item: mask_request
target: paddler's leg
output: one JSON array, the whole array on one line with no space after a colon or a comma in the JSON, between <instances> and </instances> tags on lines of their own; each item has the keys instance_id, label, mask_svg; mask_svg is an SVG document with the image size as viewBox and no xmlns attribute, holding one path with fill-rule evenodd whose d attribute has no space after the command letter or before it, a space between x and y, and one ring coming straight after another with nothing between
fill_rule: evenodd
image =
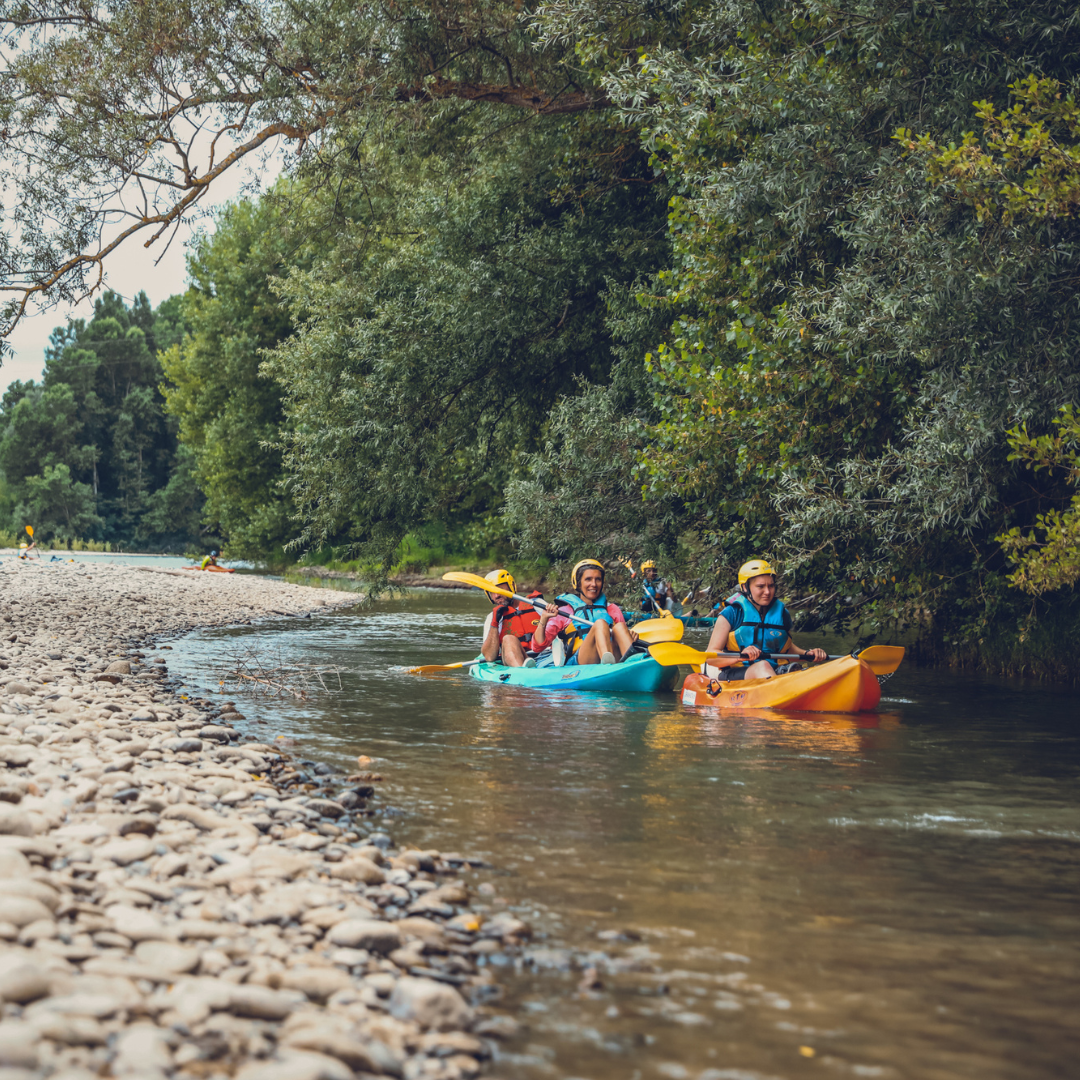
<instances>
[{"instance_id":1,"label":"paddler's leg","mask_svg":"<svg viewBox=\"0 0 1080 1080\"><path fill-rule=\"evenodd\" d=\"M614 651L618 660L626 655L633 646L633 641L630 635L628 626L624 623L617 623L612 630L612 636L617 647Z\"/></svg>"},{"instance_id":2,"label":"paddler's leg","mask_svg":"<svg viewBox=\"0 0 1080 1080\"><path fill-rule=\"evenodd\" d=\"M589 631L577 653L577 662L582 665L600 663L604 654L613 652L610 628L606 622L598 621Z\"/></svg>"},{"instance_id":3,"label":"paddler's leg","mask_svg":"<svg viewBox=\"0 0 1080 1080\"><path fill-rule=\"evenodd\" d=\"M744 678L748 680L757 679L768 679L776 676L776 671L772 664L766 660L760 660L747 668Z\"/></svg>"},{"instance_id":4,"label":"paddler's leg","mask_svg":"<svg viewBox=\"0 0 1080 1080\"><path fill-rule=\"evenodd\" d=\"M515 635L507 634L501 639L501 660L506 666L517 667L523 666L526 658L521 642Z\"/></svg>"}]
</instances>

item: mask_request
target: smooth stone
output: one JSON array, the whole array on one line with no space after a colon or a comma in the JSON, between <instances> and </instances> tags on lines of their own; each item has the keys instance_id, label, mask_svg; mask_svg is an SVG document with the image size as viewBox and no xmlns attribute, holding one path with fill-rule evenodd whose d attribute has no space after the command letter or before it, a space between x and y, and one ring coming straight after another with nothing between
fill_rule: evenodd
<instances>
[{"instance_id":1,"label":"smooth stone","mask_svg":"<svg viewBox=\"0 0 1080 1080\"><path fill-rule=\"evenodd\" d=\"M311 1051L334 1058L345 1063L352 1069L369 1073L380 1074L382 1070L366 1046L357 1039L336 1029L330 1025L317 1023L291 1032L283 1040L283 1045L302 1050Z\"/></svg>"},{"instance_id":2,"label":"smooth stone","mask_svg":"<svg viewBox=\"0 0 1080 1080\"><path fill-rule=\"evenodd\" d=\"M245 984L231 989L229 997L228 1011L236 1015L256 1019L276 1021L285 1019L297 1006L306 1002L306 997L302 992L287 990L275 990L265 987Z\"/></svg>"},{"instance_id":3,"label":"smooth stone","mask_svg":"<svg viewBox=\"0 0 1080 1080\"><path fill-rule=\"evenodd\" d=\"M119 839L105 844L97 851L101 858L108 859L120 866L127 866L134 862L142 861L154 855L156 848L156 842L147 838L140 837L129 839Z\"/></svg>"},{"instance_id":4,"label":"smooth stone","mask_svg":"<svg viewBox=\"0 0 1080 1080\"><path fill-rule=\"evenodd\" d=\"M39 1061L37 1046L38 1040L37 1032L32 1024L14 1020L5 1020L0 1023L0 1068L10 1068L36 1069Z\"/></svg>"},{"instance_id":5,"label":"smooth stone","mask_svg":"<svg viewBox=\"0 0 1080 1080\"><path fill-rule=\"evenodd\" d=\"M33 695L35 691L31 685L25 682L17 680L13 680L8 682L5 688L6 692L11 695L19 694L24 695Z\"/></svg>"},{"instance_id":6,"label":"smooth stone","mask_svg":"<svg viewBox=\"0 0 1080 1080\"><path fill-rule=\"evenodd\" d=\"M106 673L123 674L131 674L131 663L125 660L118 660L109 664L105 669Z\"/></svg>"},{"instance_id":7,"label":"smooth stone","mask_svg":"<svg viewBox=\"0 0 1080 1080\"><path fill-rule=\"evenodd\" d=\"M321 816L337 818L341 816L346 812L345 808L339 803L329 799L319 798L310 798L307 804L307 809L313 811Z\"/></svg>"},{"instance_id":8,"label":"smooth stone","mask_svg":"<svg viewBox=\"0 0 1080 1080\"><path fill-rule=\"evenodd\" d=\"M145 940L139 943L134 950L136 959L147 966L170 974L186 974L193 971L198 967L200 960L199 950L162 941Z\"/></svg>"},{"instance_id":9,"label":"smooth stone","mask_svg":"<svg viewBox=\"0 0 1080 1080\"><path fill-rule=\"evenodd\" d=\"M31 877L32 866L24 854L17 850L0 848L0 879L26 879Z\"/></svg>"},{"instance_id":10,"label":"smooth stone","mask_svg":"<svg viewBox=\"0 0 1080 1080\"><path fill-rule=\"evenodd\" d=\"M61 697L51 702L51 712L58 713L67 713L75 711L80 707L79 702L69 697Z\"/></svg>"},{"instance_id":11,"label":"smooth stone","mask_svg":"<svg viewBox=\"0 0 1080 1080\"><path fill-rule=\"evenodd\" d=\"M26 746L2 745L0 749L0 762L11 768L21 768L27 766L38 756L33 748Z\"/></svg>"},{"instance_id":12,"label":"smooth stone","mask_svg":"<svg viewBox=\"0 0 1080 1080\"><path fill-rule=\"evenodd\" d=\"M334 1057L308 1051L285 1051L275 1059L262 1062L252 1062L240 1069L235 1075L235 1080L354 1080L354 1074L351 1067Z\"/></svg>"},{"instance_id":13,"label":"smooth stone","mask_svg":"<svg viewBox=\"0 0 1080 1080\"><path fill-rule=\"evenodd\" d=\"M100 1023L93 1017L55 1014L37 1018L34 1024L40 1035L53 1041L72 1046L95 1046L104 1045L106 1041L106 1032Z\"/></svg>"},{"instance_id":14,"label":"smooth stone","mask_svg":"<svg viewBox=\"0 0 1080 1080\"><path fill-rule=\"evenodd\" d=\"M373 862L369 859L358 855L354 855L346 858L341 862L332 865L329 870L330 876L342 880L370 885L382 884L386 879L385 873Z\"/></svg>"},{"instance_id":15,"label":"smooth stone","mask_svg":"<svg viewBox=\"0 0 1080 1080\"><path fill-rule=\"evenodd\" d=\"M6 803L0 803L0 834L29 837L34 835L35 830L30 815L24 810L16 806ZM7 748L13 750L22 748Z\"/></svg>"},{"instance_id":16,"label":"smooth stone","mask_svg":"<svg viewBox=\"0 0 1080 1080\"><path fill-rule=\"evenodd\" d=\"M43 965L29 959L0 971L0 1000L21 1004L25 1004L45 996L49 993L50 983L49 973Z\"/></svg>"},{"instance_id":17,"label":"smooth stone","mask_svg":"<svg viewBox=\"0 0 1080 1080\"><path fill-rule=\"evenodd\" d=\"M360 948L379 953L388 953L400 947L402 943L401 934L396 925L371 919L351 919L337 924L328 932L327 939L331 944L353 948Z\"/></svg>"},{"instance_id":18,"label":"smooth stone","mask_svg":"<svg viewBox=\"0 0 1080 1080\"><path fill-rule=\"evenodd\" d=\"M137 943L143 941L164 939L172 936L162 925L156 917L135 907L124 904L114 904L105 910L106 917L110 919L116 932L124 935Z\"/></svg>"},{"instance_id":19,"label":"smooth stone","mask_svg":"<svg viewBox=\"0 0 1080 1080\"><path fill-rule=\"evenodd\" d=\"M354 982L349 974L336 968L318 967L294 967L284 972L281 977L281 985L287 989L297 990L303 993L311 1000L323 1003L337 991L350 988Z\"/></svg>"},{"instance_id":20,"label":"smooth stone","mask_svg":"<svg viewBox=\"0 0 1080 1080\"><path fill-rule=\"evenodd\" d=\"M150 1024L140 1023L127 1028L121 1032L117 1040L117 1053L111 1067L112 1075L117 1078L124 1077L154 1078L163 1077L172 1067L172 1055L166 1032Z\"/></svg>"},{"instance_id":21,"label":"smooth stone","mask_svg":"<svg viewBox=\"0 0 1080 1080\"><path fill-rule=\"evenodd\" d=\"M25 877L21 876L15 877L0 876L0 897L13 895L18 896L28 896L40 901L51 911L55 912L60 903L60 896L52 887L31 877ZM12 853L26 859L18 851Z\"/></svg>"},{"instance_id":22,"label":"smooth stone","mask_svg":"<svg viewBox=\"0 0 1080 1080\"><path fill-rule=\"evenodd\" d=\"M397 1019L417 1022L423 1029L455 1030L467 1027L472 1023L473 1011L454 988L430 979L404 976L397 980L390 998L389 1013Z\"/></svg>"},{"instance_id":23,"label":"smooth stone","mask_svg":"<svg viewBox=\"0 0 1080 1080\"><path fill-rule=\"evenodd\" d=\"M32 896L0 895L0 921L10 923L20 928L43 919L52 919L52 914L49 908L40 900Z\"/></svg>"},{"instance_id":24,"label":"smooth stone","mask_svg":"<svg viewBox=\"0 0 1080 1080\"><path fill-rule=\"evenodd\" d=\"M203 748L203 743L200 739L176 737L164 741L161 745L163 749L171 751L175 753L199 753Z\"/></svg>"}]
</instances>

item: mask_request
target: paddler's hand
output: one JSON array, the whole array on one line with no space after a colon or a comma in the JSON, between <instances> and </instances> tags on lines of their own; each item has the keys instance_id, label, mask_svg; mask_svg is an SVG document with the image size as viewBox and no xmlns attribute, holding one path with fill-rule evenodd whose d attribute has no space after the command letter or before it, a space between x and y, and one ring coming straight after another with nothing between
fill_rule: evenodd
<instances>
[{"instance_id":1,"label":"paddler's hand","mask_svg":"<svg viewBox=\"0 0 1080 1080\"><path fill-rule=\"evenodd\" d=\"M559 614L559 610L556 604L550 601L540 613L541 624L546 624L547 620Z\"/></svg>"},{"instance_id":2,"label":"paddler's hand","mask_svg":"<svg viewBox=\"0 0 1080 1080\"><path fill-rule=\"evenodd\" d=\"M632 628L628 628L631 642L638 642L639 638L638 632Z\"/></svg>"},{"instance_id":3,"label":"paddler's hand","mask_svg":"<svg viewBox=\"0 0 1080 1080\"><path fill-rule=\"evenodd\" d=\"M757 660L762 654L761 650L757 646L751 645L740 651L740 656L752 662Z\"/></svg>"},{"instance_id":4,"label":"paddler's hand","mask_svg":"<svg viewBox=\"0 0 1080 1080\"><path fill-rule=\"evenodd\" d=\"M821 662L826 660L828 655L822 648L812 648L802 653L802 660L811 660L815 662Z\"/></svg>"}]
</instances>

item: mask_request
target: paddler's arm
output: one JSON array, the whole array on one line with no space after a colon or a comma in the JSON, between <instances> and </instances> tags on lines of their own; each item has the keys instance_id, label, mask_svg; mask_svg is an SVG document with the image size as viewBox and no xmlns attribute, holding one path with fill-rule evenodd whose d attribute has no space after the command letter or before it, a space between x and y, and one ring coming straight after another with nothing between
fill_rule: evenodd
<instances>
[{"instance_id":1,"label":"paddler's arm","mask_svg":"<svg viewBox=\"0 0 1080 1080\"><path fill-rule=\"evenodd\" d=\"M813 648L805 650L796 644L790 635L784 649L784 653L793 654L799 654L803 660L809 661L822 662L828 658L828 654L821 648Z\"/></svg>"},{"instance_id":2,"label":"paddler's arm","mask_svg":"<svg viewBox=\"0 0 1080 1080\"><path fill-rule=\"evenodd\" d=\"M551 618L560 614L556 603L550 602L542 609L537 609L541 618L535 627L532 641L535 652L540 650L546 645L546 627Z\"/></svg>"},{"instance_id":3,"label":"paddler's arm","mask_svg":"<svg viewBox=\"0 0 1080 1080\"><path fill-rule=\"evenodd\" d=\"M718 615L717 619L712 631L706 651L711 652L722 652L727 651L727 645L729 636L731 632L731 627L726 618Z\"/></svg>"}]
</instances>

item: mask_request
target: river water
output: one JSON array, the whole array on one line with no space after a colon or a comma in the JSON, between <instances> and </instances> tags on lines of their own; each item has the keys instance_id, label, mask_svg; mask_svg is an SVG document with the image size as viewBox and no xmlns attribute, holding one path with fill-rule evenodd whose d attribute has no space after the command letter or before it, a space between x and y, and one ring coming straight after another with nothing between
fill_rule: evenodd
<instances>
[{"instance_id":1,"label":"river water","mask_svg":"<svg viewBox=\"0 0 1080 1080\"><path fill-rule=\"evenodd\" d=\"M474 682L462 673L423 678L402 673L401 666L475 656L486 601L476 594L427 593L315 619L200 633L173 644L168 667L194 690L212 689L219 659L254 647L266 658L342 667L343 691L304 702L238 702L264 742L282 735L297 740L299 757L352 769L363 752L385 777L371 827L389 831L400 845L480 855L492 865L469 878L493 910L509 907L533 924L536 934L529 960L500 968L505 1007L526 1023L490 1068L494 1076L512 1078L759 1080L772 1077L1051 1078L1076 1075L1080 1008L1080 727L1073 693L952 672L902 669L887 685L879 713L860 716L709 713L684 709L674 696L547 694Z\"/></svg>"}]
</instances>

